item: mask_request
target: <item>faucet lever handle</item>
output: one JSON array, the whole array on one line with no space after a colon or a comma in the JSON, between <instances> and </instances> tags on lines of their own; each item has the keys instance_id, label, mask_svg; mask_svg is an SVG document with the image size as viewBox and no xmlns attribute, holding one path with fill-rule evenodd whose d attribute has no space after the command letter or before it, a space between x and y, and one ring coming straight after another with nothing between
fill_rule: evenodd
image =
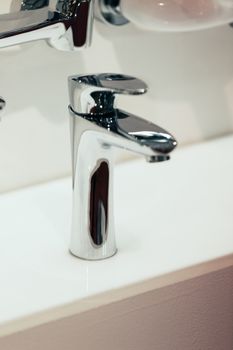
<instances>
[{"instance_id":1,"label":"faucet lever handle","mask_svg":"<svg viewBox=\"0 0 233 350\"><path fill-rule=\"evenodd\" d=\"M146 84L141 80L131 76L111 73L103 73L101 74L85 75L71 76L69 79L69 87L71 107L75 113L82 114L105 114L114 110L115 95L117 94L138 95L146 93L148 88Z\"/></svg>"}]
</instances>

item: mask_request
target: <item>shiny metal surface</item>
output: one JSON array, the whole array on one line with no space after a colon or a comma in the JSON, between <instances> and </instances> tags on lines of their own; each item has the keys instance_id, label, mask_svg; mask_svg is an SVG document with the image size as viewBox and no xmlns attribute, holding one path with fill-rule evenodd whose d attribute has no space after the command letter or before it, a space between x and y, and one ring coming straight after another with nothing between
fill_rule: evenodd
<instances>
[{"instance_id":1,"label":"shiny metal surface","mask_svg":"<svg viewBox=\"0 0 233 350\"><path fill-rule=\"evenodd\" d=\"M96 0L95 5L95 14L96 18L103 22L108 23L119 26L122 25L129 23L128 19L124 17L124 16L121 11L120 4L120 0Z\"/></svg>"},{"instance_id":2,"label":"shiny metal surface","mask_svg":"<svg viewBox=\"0 0 233 350\"><path fill-rule=\"evenodd\" d=\"M53 47L60 50L71 51L89 46L91 39L93 19L93 0L57 0L55 6L50 5L50 1L53 5L54 1L42 0L24 0L19 2L20 6L19 11L7 14L0 15L0 48L20 44L27 42L44 39Z\"/></svg>"},{"instance_id":3,"label":"shiny metal surface","mask_svg":"<svg viewBox=\"0 0 233 350\"><path fill-rule=\"evenodd\" d=\"M114 110L115 94L121 94L136 95L145 93L147 90L146 84L140 80L129 76L118 74L104 73L102 74L70 77L69 82L70 103L72 108L76 113L83 114L103 114L111 112Z\"/></svg>"},{"instance_id":4,"label":"shiny metal surface","mask_svg":"<svg viewBox=\"0 0 233 350\"><path fill-rule=\"evenodd\" d=\"M169 159L169 154L178 144L171 134L156 125L127 112L115 108L114 103L115 94L143 94L148 90L144 82L132 77L115 74L101 74L86 76L73 76L69 78L71 136L73 180L73 212L70 250L72 254L84 259L93 260L108 258L116 253L116 247L114 227L113 200L113 148L118 147L143 155L148 162L157 162Z\"/></svg>"}]
</instances>

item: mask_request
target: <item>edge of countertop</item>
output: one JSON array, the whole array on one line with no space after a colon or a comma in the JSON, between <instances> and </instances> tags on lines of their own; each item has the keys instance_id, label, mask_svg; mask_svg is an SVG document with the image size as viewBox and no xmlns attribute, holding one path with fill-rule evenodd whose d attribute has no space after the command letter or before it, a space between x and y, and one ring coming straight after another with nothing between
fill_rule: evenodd
<instances>
[{"instance_id":1,"label":"edge of countertop","mask_svg":"<svg viewBox=\"0 0 233 350\"><path fill-rule=\"evenodd\" d=\"M0 325L0 337L4 337L12 335L12 334L28 330L39 326L48 323L96 309L97 308L148 292L179 283L214 272L225 269L233 265L233 254L231 254L226 256L175 271L146 280L143 280L137 283L129 285L85 298L76 300L70 303L62 305L18 319Z\"/></svg>"}]
</instances>

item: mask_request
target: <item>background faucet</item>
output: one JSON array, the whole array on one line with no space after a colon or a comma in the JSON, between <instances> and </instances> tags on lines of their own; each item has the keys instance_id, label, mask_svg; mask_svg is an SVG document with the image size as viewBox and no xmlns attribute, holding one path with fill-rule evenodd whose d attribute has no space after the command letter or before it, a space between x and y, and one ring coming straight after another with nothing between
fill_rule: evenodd
<instances>
[{"instance_id":1,"label":"background faucet","mask_svg":"<svg viewBox=\"0 0 233 350\"><path fill-rule=\"evenodd\" d=\"M19 44L32 41L44 39L52 46L57 49L71 51L85 47L90 44L92 31L93 17L93 0L58 0L54 1L44 0L17 0L13 8L18 4L18 11L12 13L0 15L0 48Z\"/></svg>"},{"instance_id":2,"label":"background faucet","mask_svg":"<svg viewBox=\"0 0 233 350\"><path fill-rule=\"evenodd\" d=\"M98 75L74 76L69 78L71 134L73 179L73 208L72 229L70 250L72 254L84 259L95 260L107 258L116 253L113 207L113 148L116 147L129 150L142 155L150 162L157 162L169 159L169 154L178 144L171 134L154 124L124 111L115 108L115 94L121 94L138 95L147 92L147 87L143 81L129 76L118 74L100 74Z\"/></svg>"}]
</instances>

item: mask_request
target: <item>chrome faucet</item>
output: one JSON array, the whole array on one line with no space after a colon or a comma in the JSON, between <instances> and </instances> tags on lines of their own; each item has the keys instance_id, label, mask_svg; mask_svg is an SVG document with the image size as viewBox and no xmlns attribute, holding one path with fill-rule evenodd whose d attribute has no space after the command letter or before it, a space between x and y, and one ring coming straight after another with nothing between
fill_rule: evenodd
<instances>
[{"instance_id":1,"label":"chrome faucet","mask_svg":"<svg viewBox=\"0 0 233 350\"><path fill-rule=\"evenodd\" d=\"M18 11L7 14L0 15L0 48L19 44L32 41L44 39L53 47L60 50L66 50L71 51L85 47L90 44L92 31L93 17L93 0L56 0L54 6L49 4L54 4L54 0L16 0Z\"/></svg>"},{"instance_id":2,"label":"chrome faucet","mask_svg":"<svg viewBox=\"0 0 233 350\"><path fill-rule=\"evenodd\" d=\"M114 227L113 202L113 152L112 148L116 147L129 150L142 155L150 162L159 162L169 159L169 153L176 147L177 143L173 136L163 129L145 120L115 107L115 94L141 95L147 91L147 87L143 81L129 76L118 74L99 74L97 75L89 75L71 76L69 80L71 135L73 179L73 212L70 250L72 254L81 258L91 260L98 260L110 257L116 253L116 247Z\"/></svg>"}]
</instances>

